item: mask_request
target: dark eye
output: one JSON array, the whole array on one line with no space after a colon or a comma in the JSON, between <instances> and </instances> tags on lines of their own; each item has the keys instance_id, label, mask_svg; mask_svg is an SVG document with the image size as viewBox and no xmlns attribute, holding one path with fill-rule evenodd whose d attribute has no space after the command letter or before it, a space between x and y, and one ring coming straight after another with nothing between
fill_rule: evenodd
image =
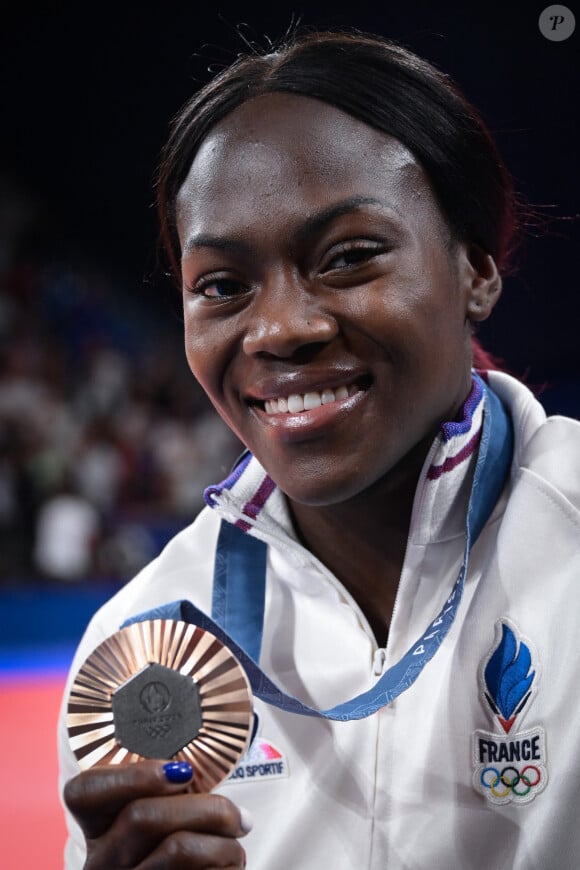
<instances>
[{"instance_id":1,"label":"dark eye","mask_svg":"<svg viewBox=\"0 0 580 870\"><path fill-rule=\"evenodd\" d=\"M347 244L331 254L324 265L323 271L328 271L344 269L354 267L368 261L378 254L383 253L385 249L383 245L379 243L365 242Z\"/></svg>"},{"instance_id":2,"label":"dark eye","mask_svg":"<svg viewBox=\"0 0 580 870\"><path fill-rule=\"evenodd\" d=\"M240 282L230 279L207 276L191 288L190 292L208 299L227 300L243 293L246 289Z\"/></svg>"}]
</instances>

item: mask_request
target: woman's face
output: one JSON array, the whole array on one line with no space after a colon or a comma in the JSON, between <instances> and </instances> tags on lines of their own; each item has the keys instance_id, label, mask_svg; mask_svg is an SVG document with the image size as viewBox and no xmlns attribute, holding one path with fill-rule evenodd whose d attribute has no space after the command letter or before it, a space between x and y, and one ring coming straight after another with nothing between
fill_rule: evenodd
<instances>
[{"instance_id":1,"label":"woman's face","mask_svg":"<svg viewBox=\"0 0 580 870\"><path fill-rule=\"evenodd\" d=\"M181 242L186 351L190 368L222 417L290 498L311 505L334 504L358 494L390 473L411 451L425 454L439 423L454 418L470 390L470 337L468 310L473 293L474 269L463 245L450 246L444 221L422 168L402 144L322 102L301 96L273 94L252 99L228 115L204 140L178 196L178 229Z\"/></svg>"}]
</instances>

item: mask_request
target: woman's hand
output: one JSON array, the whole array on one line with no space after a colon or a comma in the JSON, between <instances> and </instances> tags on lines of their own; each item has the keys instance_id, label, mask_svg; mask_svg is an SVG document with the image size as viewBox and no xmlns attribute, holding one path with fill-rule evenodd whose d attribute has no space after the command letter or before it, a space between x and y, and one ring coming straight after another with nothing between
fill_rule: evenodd
<instances>
[{"instance_id":1,"label":"woman's hand","mask_svg":"<svg viewBox=\"0 0 580 870\"><path fill-rule=\"evenodd\" d=\"M193 793L187 790L193 778L193 769L185 762L144 761L128 765L95 767L78 775L67 783L64 794L65 803L83 830L87 844L86 870L110 870L124 868L135 870L161 870L225 868L236 870L245 866L245 853L237 838L246 835L251 828L248 813L239 810L229 799L218 795Z\"/></svg>"}]
</instances>

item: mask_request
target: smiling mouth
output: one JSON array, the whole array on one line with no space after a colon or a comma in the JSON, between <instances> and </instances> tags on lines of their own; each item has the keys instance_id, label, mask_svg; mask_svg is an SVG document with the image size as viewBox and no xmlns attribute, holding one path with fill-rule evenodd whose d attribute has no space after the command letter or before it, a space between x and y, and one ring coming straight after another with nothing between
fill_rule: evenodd
<instances>
[{"instance_id":1,"label":"smiling mouth","mask_svg":"<svg viewBox=\"0 0 580 870\"><path fill-rule=\"evenodd\" d=\"M293 393L286 396L282 396L254 403L264 410L267 415L299 414L326 405L342 401L368 389L369 383L358 382L331 388L325 388L321 390L313 390L302 393Z\"/></svg>"}]
</instances>

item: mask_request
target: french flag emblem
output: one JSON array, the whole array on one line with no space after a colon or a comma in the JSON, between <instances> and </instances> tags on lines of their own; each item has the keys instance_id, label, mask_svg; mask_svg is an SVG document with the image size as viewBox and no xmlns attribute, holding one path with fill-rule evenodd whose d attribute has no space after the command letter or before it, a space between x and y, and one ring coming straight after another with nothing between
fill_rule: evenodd
<instances>
[{"instance_id":1,"label":"french flag emblem","mask_svg":"<svg viewBox=\"0 0 580 870\"><path fill-rule=\"evenodd\" d=\"M528 702L532 693L536 672L532 667L532 655L529 647L516 633L508 621L501 620L501 638L492 652L482 672L485 686L484 695L492 711L506 734L508 734L517 718Z\"/></svg>"}]
</instances>

